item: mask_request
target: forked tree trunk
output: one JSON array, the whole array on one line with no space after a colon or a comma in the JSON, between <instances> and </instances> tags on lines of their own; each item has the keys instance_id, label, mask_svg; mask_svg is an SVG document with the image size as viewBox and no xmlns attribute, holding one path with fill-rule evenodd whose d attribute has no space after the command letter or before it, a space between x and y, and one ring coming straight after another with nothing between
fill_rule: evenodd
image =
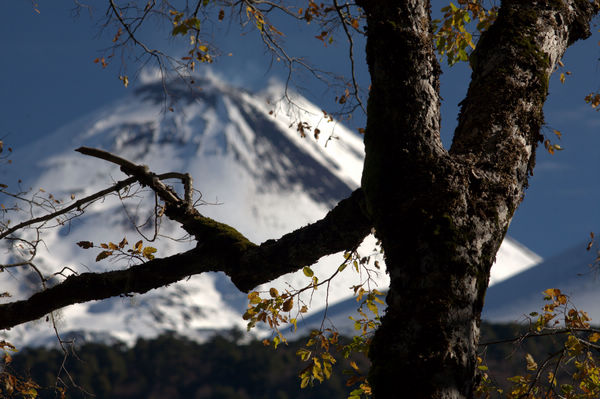
<instances>
[{"instance_id":1,"label":"forked tree trunk","mask_svg":"<svg viewBox=\"0 0 600 399\"><path fill-rule=\"evenodd\" d=\"M384 248L391 284L387 300L388 307L370 350L372 368L369 377L375 398L471 398L476 381L476 352L479 336L479 322L492 263L514 212L521 200L533 165L543 119L542 107L547 94L549 76L568 45L579 38L587 37L590 18L596 10L586 1L503 1L498 20L482 38L472 59L472 81L462 108L452 147L446 152L440 141L439 80L440 69L433 49L429 1L364 0L359 3L366 10L368 24L367 59L372 79L365 139L366 157L362 182L367 208Z\"/></svg>"},{"instance_id":2,"label":"forked tree trunk","mask_svg":"<svg viewBox=\"0 0 600 399\"><path fill-rule=\"evenodd\" d=\"M141 293L207 271L225 271L242 292L319 260L321 256L357 246L373 225L383 244L391 283L387 299L388 308L369 351L372 364L369 379L376 399L407 398L471 398L476 381L476 351L479 335L479 321L492 263L532 172L543 119L542 109L547 93L549 76L570 43L589 36L589 23L599 6L587 0L503 0L498 19L482 37L471 60L472 79L450 150L443 149L440 138L439 68L432 42L429 0L357 0L367 15L367 59L372 81L365 138L366 157L361 187L320 221L259 245L254 245L233 228L200 215L188 200L180 199L145 168L97 150L90 150L98 157L119 164L123 171L156 191L167 204L166 214L199 241L193 250L120 270L69 276L65 281L22 300L0 305L0 328L10 328L68 305L128 293Z\"/></svg>"}]
</instances>

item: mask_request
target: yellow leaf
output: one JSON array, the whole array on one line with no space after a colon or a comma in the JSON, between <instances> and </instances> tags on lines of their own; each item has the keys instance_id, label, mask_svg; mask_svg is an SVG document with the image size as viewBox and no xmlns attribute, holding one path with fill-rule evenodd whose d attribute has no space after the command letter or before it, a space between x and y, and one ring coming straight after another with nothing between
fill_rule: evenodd
<instances>
[{"instance_id":1,"label":"yellow leaf","mask_svg":"<svg viewBox=\"0 0 600 399\"><path fill-rule=\"evenodd\" d=\"M370 311L376 315L378 315L378 308L376 304L373 301L369 300L366 303Z\"/></svg>"},{"instance_id":2,"label":"yellow leaf","mask_svg":"<svg viewBox=\"0 0 600 399\"><path fill-rule=\"evenodd\" d=\"M588 339L590 342L594 343L600 340L600 333L596 332L592 333Z\"/></svg>"},{"instance_id":3,"label":"yellow leaf","mask_svg":"<svg viewBox=\"0 0 600 399\"><path fill-rule=\"evenodd\" d=\"M304 388L309 385L308 384L310 379L311 378L307 376L303 378L302 377L301 384L301 388Z\"/></svg>"},{"instance_id":4,"label":"yellow leaf","mask_svg":"<svg viewBox=\"0 0 600 399\"><path fill-rule=\"evenodd\" d=\"M525 358L527 363L527 370L532 371L536 370L538 367L537 363L534 360L531 354L526 354Z\"/></svg>"},{"instance_id":5,"label":"yellow leaf","mask_svg":"<svg viewBox=\"0 0 600 399\"><path fill-rule=\"evenodd\" d=\"M119 79L123 82L124 87L127 88L129 83L128 76L124 75L120 76L119 75Z\"/></svg>"},{"instance_id":6,"label":"yellow leaf","mask_svg":"<svg viewBox=\"0 0 600 399\"><path fill-rule=\"evenodd\" d=\"M566 74L562 73L560 75L560 82L564 84L565 80L565 75Z\"/></svg>"},{"instance_id":7,"label":"yellow leaf","mask_svg":"<svg viewBox=\"0 0 600 399\"><path fill-rule=\"evenodd\" d=\"M326 379L330 379L332 370L332 364L328 362L324 362L323 365L323 373Z\"/></svg>"}]
</instances>

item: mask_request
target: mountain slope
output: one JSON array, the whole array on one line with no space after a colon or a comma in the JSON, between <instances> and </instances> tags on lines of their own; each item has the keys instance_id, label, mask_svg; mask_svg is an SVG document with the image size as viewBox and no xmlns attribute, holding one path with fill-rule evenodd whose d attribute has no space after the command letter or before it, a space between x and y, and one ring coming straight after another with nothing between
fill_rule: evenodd
<instances>
[{"instance_id":1,"label":"mountain slope","mask_svg":"<svg viewBox=\"0 0 600 399\"><path fill-rule=\"evenodd\" d=\"M27 148L27 153L15 154L14 170L28 172L18 176L35 191L42 188L67 201L73 193L77 199L103 188L124 177L117 167L74 153L73 149L83 145L101 148L140 164L148 164L153 172L190 172L204 202L198 204L201 213L231 225L257 243L269 238L274 238L324 216L331 207L359 185L363 158L362 138L329 119L319 108L298 97L294 108L279 100L283 86L271 84L263 93L253 94L230 87L210 74L196 80L197 89L175 82L169 85L169 93L176 101L176 113L166 110L163 84L150 80L125 99L79 119ZM82 338L109 340L114 338L130 342L139 336L151 337L170 329L200 341L216 330L245 325L241 317L247 305L246 295L239 293L224 274L208 273L134 298L118 298L73 306L58 312L58 325L61 332L76 331ZM96 250L84 251L75 245L76 241L118 242L125 236L130 243L153 237L155 232L153 195L142 190L128 193L133 197L123 202L112 196L91 206L83 216L62 227L45 231L44 244L37 258L38 266L48 273L66 266L73 271L103 271L124 266L107 261L95 262ZM303 302L317 309L351 296L350 287L370 279L373 286L385 289L389 279L383 270L373 270L367 275L347 269L327 287L303 294ZM499 253L494 278L534 264L540 258L508 239ZM16 327L8 336L12 343L38 345L54 341L53 331L45 321ZM151 244L158 248L158 257L190 249L195 243L180 239L184 233L178 226L163 219L159 234L176 240L163 238ZM38 288L26 269L3 276L1 281L16 298L25 297ZM344 258L339 254L323 258L314 269L321 281L334 273ZM275 286L280 290L303 287L311 281L300 272L280 279L259 289ZM364 255L380 256L373 252L375 241L371 236L360 251ZM138 226L145 239L136 232L134 223Z\"/></svg>"},{"instance_id":2,"label":"mountain slope","mask_svg":"<svg viewBox=\"0 0 600 399\"><path fill-rule=\"evenodd\" d=\"M537 265L491 287L487 292L484 307L483 318L491 322L507 322L524 321L526 315L532 312L540 312L545 303L542 292L550 288L558 288L569 297L571 304L587 312L596 325L600 320L600 289L600 281L597 277L599 267L590 267L599 254L594 250L586 251L586 242L569 249L558 255L544 261Z\"/></svg>"}]
</instances>

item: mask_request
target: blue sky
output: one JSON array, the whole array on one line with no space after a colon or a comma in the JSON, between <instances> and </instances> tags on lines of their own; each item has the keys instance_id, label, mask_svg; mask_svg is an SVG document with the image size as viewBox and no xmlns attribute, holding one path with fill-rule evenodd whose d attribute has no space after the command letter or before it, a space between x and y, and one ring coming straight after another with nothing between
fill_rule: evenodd
<instances>
[{"instance_id":1,"label":"blue sky","mask_svg":"<svg viewBox=\"0 0 600 399\"><path fill-rule=\"evenodd\" d=\"M48 1L39 1L40 15L34 11L30 1L14 0L4 5L0 27L3 49L3 61L0 65L0 137L17 152L27 150L27 144L76 118L128 93L118 79L120 63L115 62L104 70L92 62L108 44L113 31L103 36L99 34L99 28L85 11L78 17L72 16L72 1L62 1L60 7ZM573 72L562 85L556 76L552 79L549 98L545 108L547 127L544 133L553 140L552 128L564 133L560 144L566 149L552 156L539 147L537 166L524 202L517 212L509 230L509 234L544 257L554 255L569 247L583 243L592 230L600 236L600 114L584 103L583 97L591 91L600 89L600 36L596 31L593 37L572 47L564 58L565 70ZM260 42L252 32L241 35L237 25L220 26L211 31L211 36L225 54L232 52L233 56L223 56L212 65L213 70L235 84L253 90L260 89L271 76L285 77L285 70L266 54ZM310 27L286 24L286 45L298 55L311 54L314 61L324 69L347 73L347 44L341 42L326 48L319 43ZM443 140L449 145L458 109L456 104L464 97L470 72L466 64L445 69L442 77L443 115ZM336 93L315 84L302 73L296 80L310 99L325 107L331 107ZM364 59L363 43L357 42L356 55L358 80L364 84L369 80ZM168 34L157 29L150 32L150 38L158 39L165 48L177 48L175 44L164 39ZM364 117L359 114L349 123L353 129L364 124ZM130 61L126 66L128 75L133 76L137 67ZM105 9L97 8L94 17L101 17Z\"/></svg>"}]
</instances>

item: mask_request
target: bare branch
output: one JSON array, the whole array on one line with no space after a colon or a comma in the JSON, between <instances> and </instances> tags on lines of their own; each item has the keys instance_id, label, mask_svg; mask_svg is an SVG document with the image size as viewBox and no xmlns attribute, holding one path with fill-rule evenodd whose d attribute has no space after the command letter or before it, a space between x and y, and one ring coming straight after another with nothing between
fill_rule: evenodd
<instances>
[{"instance_id":1,"label":"bare branch","mask_svg":"<svg viewBox=\"0 0 600 399\"><path fill-rule=\"evenodd\" d=\"M0 234L0 240L17 231L31 225L47 221L74 210L79 209L88 204L98 199L103 198L108 194L115 191L118 191L137 181L137 178L132 177L128 179L118 182L113 186L81 199L66 207L55 212L23 222L8 229Z\"/></svg>"},{"instance_id":2,"label":"bare branch","mask_svg":"<svg viewBox=\"0 0 600 399\"><path fill-rule=\"evenodd\" d=\"M121 171L136 178L141 183L150 187L166 202L170 204L179 204L183 202L174 191L165 185L160 180L160 176L150 172L148 166L142 165L137 165L127 160L102 150L88 147L79 147L76 151L83 154L103 159L121 166ZM174 176L185 178L183 174L168 173L166 178L171 178Z\"/></svg>"},{"instance_id":3,"label":"bare branch","mask_svg":"<svg viewBox=\"0 0 600 399\"><path fill-rule=\"evenodd\" d=\"M353 95L361 108L365 114L367 113L366 108L363 104L361 99L359 95L359 88L356 79L355 69L354 52L354 42L352 37L348 29L345 17L344 16L341 11L341 8L338 4L338 0L333 0L336 11L338 15L344 31L348 40L349 46L349 56L351 68L351 75L353 87Z\"/></svg>"}]
</instances>

